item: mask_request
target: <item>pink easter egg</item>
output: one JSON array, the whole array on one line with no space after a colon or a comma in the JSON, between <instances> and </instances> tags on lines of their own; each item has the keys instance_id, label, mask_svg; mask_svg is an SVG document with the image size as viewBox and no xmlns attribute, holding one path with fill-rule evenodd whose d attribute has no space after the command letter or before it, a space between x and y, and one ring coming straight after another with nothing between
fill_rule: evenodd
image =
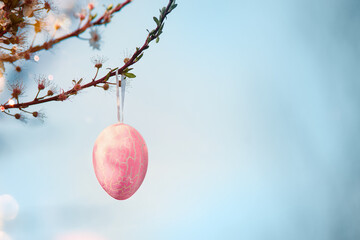
<instances>
[{"instance_id":1,"label":"pink easter egg","mask_svg":"<svg viewBox=\"0 0 360 240\"><path fill-rule=\"evenodd\" d=\"M129 198L138 190L144 179L147 171L148 161L148 152L146 144L144 140L138 131L129 125L117 123L108 127L101 132L96 141L93 150L93 164L96 176L103 189L112 197L118 200L124 200Z\"/></svg>"}]
</instances>

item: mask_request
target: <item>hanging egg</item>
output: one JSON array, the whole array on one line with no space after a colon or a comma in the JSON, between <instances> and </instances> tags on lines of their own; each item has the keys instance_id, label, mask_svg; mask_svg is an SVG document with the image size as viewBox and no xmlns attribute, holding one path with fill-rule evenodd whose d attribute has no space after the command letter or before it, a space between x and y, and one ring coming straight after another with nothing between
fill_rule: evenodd
<instances>
[{"instance_id":1,"label":"hanging egg","mask_svg":"<svg viewBox=\"0 0 360 240\"><path fill-rule=\"evenodd\" d=\"M118 200L124 200L129 198L138 190L144 179L147 171L148 161L148 151L145 141L137 130L130 126L122 123L118 123L108 127L101 132L96 141L93 150L93 164L96 176L103 189L112 197Z\"/></svg>"}]
</instances>

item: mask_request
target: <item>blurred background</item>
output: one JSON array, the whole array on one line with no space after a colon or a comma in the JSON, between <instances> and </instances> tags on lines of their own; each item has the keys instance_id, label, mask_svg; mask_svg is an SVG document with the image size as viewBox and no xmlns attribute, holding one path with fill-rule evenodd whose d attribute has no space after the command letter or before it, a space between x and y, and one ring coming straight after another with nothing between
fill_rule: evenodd
<instances>
[{"instance_id":1,"label":"blurred background","mask_svg":"<svg viewBox=\"0 0 360 240\"><path fill-rule=\"evenodd\" d=\"M0 119L0 198L10 209L0 225L0 240L30 240L49 239L53 240L220 239L277 240L282 239L301 240L360 239L360 80L360 0L281 0L195 1L177 0L179 6L168 18L159 44L153 44L133 70L137 78L131 82L126 97L125 122L138 130L147 142L149 153L149 168L144 182L135 195L126 201L116 201L105 193L97 181L92 166L92 147L99 133L108 126L116 122L115 91L107 92L97 88L86 90L68 101L44 104L33 109L42 109L47 117L43 123L34 121L25 124L3 115ZM22 73L12 77L27 80L27 96L31 98L36 91L33 76L37 74L53 75L56 83L65 89L71 86L71 80L84 77L88 82L95 72L90 58L98 54L107 57L106 67L117 66L145 41L147 28L155 27L152 17L158 15L158 9L167 4L165 0L135 0L114 17L112 23L100 29L102 38L101 51L93 51L87 42L76 39L69 40L47 52L40 52L40 62L24 64ZM8 91L0 96L1 102L8 100ZM105 3L111 1L98 1L98 7Z\"/></svg>"}]
</instances>

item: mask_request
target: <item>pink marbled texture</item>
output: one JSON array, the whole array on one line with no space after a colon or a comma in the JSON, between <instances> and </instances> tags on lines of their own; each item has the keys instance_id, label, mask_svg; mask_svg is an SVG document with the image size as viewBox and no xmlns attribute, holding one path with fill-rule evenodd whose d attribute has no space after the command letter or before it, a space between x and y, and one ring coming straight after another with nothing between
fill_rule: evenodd
<instances>
[{"instance_id":1,"label":"pink marbled texture","mask_svg":"<svg viewBox=\"0 0 360 240\"><path fill-rule=\"evenodd\" d=\"M148 153L146 144L144 140L137 130L128 125L118 123L108 127L101 132L96 141L93 150L93 164L96 176L100 184L107 193L112 197L118 200L124 200L129 198L138 190L144 179L147 171L148 161Z\"/></svg>"}]
</instances>

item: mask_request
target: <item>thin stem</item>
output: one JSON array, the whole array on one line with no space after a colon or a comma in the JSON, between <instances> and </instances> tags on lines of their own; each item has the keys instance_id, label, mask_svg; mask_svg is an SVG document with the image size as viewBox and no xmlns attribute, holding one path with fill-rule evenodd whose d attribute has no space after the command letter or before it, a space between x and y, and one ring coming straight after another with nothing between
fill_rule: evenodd
<instances>
[{"instance_id":1,"label":"thin stem","mask_svg":"<svg viewBox=\"0 0 360 240\"><path fill-rule=\"evenodd\" d=\"M52 39L54 39L55 35L56 35L57 29L55 27L55 30L52 35L51 38Z\"/></svg>"},{"instance_id":2,"label":"thin stem","mask_svg":"<svg viewBox=\"0 0 360 240\"><path fill-rule=\"evenodd\" d=\"M108 84L113 85L117 86L116 85L118 84L114 83L108 82ZM121 80L119 83L119 87L121 87Z\"/></svg>"},{"instance_id":3,"label":"thin stem","mask_svg":"<svg viewBox=\"0 0 360 240\"><path fill-rule=\"evenodd\" d=\"M98 74L99 70L99 69L98 67L95 75L92 81L94 82Z\"/></svg>"},{"instance_id":4,"label":"thin stem","mask_svg":"<svg viewBox=\"0 0 360 240\"><path fill-rule=\"evenodd\" d=\"M24 112L29 114L33 114L33 112L30 112L22 109L22 108L18 109Z\"/></svg>"},{"instance_id":5,"label":"thin stem","mask_svg":"<svg viewBox=\"0 0 360 240\"><path fill-rule=\"evenodd\" d=\"M2 46L0 46L0 48L5 50L12 51L12 50Z\"/></svg>"},{"instance_id":6,"label":"thin stem","mask_svg":"<svg viewBox=\"0 0 360 240\"><path fill-rule=\"evenodd\" d=\"M45 9L45 7L41 7L43 8L40 8L33 10L33 12L38 11Z\"/></svg>"},{"instance_id":7,"label":"thin stem","mask_svg":"<svg viewBox=\"0 0 360 240\"><path fill-rule=\"evenodd\" d=\"M36 32L34 35L34 37L30 46L31 49L35 41L37 34Z\"/></svg>"},{"instance_id":8,"label":"thin stem","mask_svg":"<svg viewBox=\"0 0 360 240\"><path fill-rule=\"evenodd\" d=\"M80 19L78 27L79 30L81 26L81 23L84 21Z\"/></svg>"},{"instance_id":9,"label":"thin stem","mask_svg":"<svg viewBox=\"0 0 360 240\"><path fill-rule=\"evenodd\" d=\"M8 112L4 111L2 112L10 116L14 117L16 116Z\"/></svg>"},{"instance_id":10,"label":"thin stem","mask_svg":"<svg viewBox=\"0 0 360 240\"><path fill-rule=\"evenodd\" d=\"M49 96L48 94L42 97L36 98L34 99L40 100L45 98Z\"/></svg>"},{"instance_id":11,"label":"thin stem","mask_svg":"<svg viewBox=\"0 0 360 240\"><path fill-rule=\"evenodd\" d=\"M39 99L38 98L38 96L41 90L39 89L34 99L35 100Z\"/></svg>"},{"instance_id":12,"label":"thin stem","mask_svg":"<svg viewBox=\"0 0 360 240\"><path fill-rule=\"evenodd\" d=\"M79 39L82 40L86 40L87 41L91 39L89 38L84 38L79 36L75 36Z\"/></svg>"}]
</instances>

